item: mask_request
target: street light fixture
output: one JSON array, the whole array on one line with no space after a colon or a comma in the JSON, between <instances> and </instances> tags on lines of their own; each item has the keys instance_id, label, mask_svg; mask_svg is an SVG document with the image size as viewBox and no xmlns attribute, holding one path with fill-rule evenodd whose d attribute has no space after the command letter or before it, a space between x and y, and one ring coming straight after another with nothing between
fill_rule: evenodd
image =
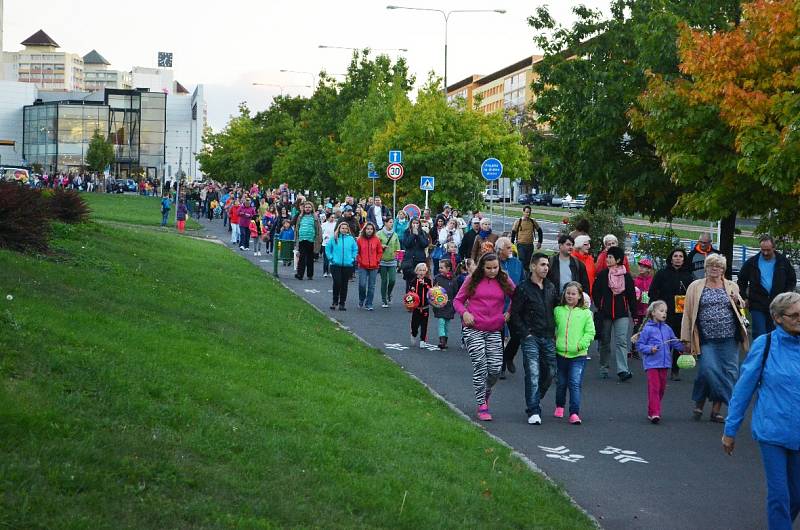
<instances>
[{"instance_id":1,"label":"street light fixture","mask_svg":"<svg viewBox=\"0 0 800 530\"><path fill-rule=\"evenodd\" d=\"M298 71L287 69L281 69L280 72L285 73L293 73L310 75L312 78L312 84L315 88L317 86L316 77L314 73L306 71Z\"/></svg>"},{"instance_id":2,"label":"street light fixture","mask_svg":"<svg viewBox=\"0 0 800 530\"><path fill-rule=\"evenodd\" d=\"M279 84L265 83L253 82L252 85L255 86L261 86L276 87L280 89L281 96L283 96L284 90L285 87L294 88L313 88L309 85L283 85Z\"/></svg>"},{"instance_id":3,"label":"street light fixture","mask_svg":"<svg viewBox=\"0 0 800 530\"><path fill-rule=\"evenodd\" d=\"M323 45L319 45L318 48L325 49L340 49L357 51L361 51L362 48L350 47L339 46ZM408 52L408 49L404 48L369 48L375 51L395 51Z\"/></svg>"},{"instance_id":4,"label":"street light fixture","mask_svg":"<svg viewBox=\"0 0 800 530\"><path fill-rule=\"evenodd\" d=\"M393 5L387 5L386 8L390 10L405 10L422 11L435 12L439 13L443 16L445 24L444 64L444 91L445 99L447 96L447 65L448 33L448 24L450 15L454 13L492 13L505 14L507 10L499 9L471 9L444 11L439 9L401 6Z\"/></svg>"}]
</instances>

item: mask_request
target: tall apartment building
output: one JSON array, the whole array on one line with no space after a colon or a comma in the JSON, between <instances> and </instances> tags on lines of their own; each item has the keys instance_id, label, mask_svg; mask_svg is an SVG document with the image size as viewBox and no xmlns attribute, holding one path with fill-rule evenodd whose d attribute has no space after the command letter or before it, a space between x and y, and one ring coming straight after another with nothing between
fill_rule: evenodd
<instances>
[{"instance_id":1,"label":"tall apartment building","mask_svg":"<svg viewBox=\"0 0 800 530\"><path fill-rule=\"evenodd\" d=\"M77 54L58 51L59 45L49 36L43 30L39 30L21 43L25 47L21 51L3 54L5 61L10 64L6 71L11 73L12 80L36 85L39 89L51 91L70 91L83 90L85 87L83 58Z\"/></svg>"},{"instance_id":2,"label":"tall apartment building","mask_svg":"<svg viewBox=\"0 0 800 530\"><path fill-rule=\"evenodd\" d=\"M530 89L531 83L536 79L535 64L544 58L540 55L532 55L485 76L473 75L448 87L448 99L463 98L466 102L468 107L475 107L485 113L501 111L509 113L509 119L516 124L521 123L528 106L533 100L533 95Z\"/></svg>"},{"instance_id":3,"label":"tall apartment building","mask_svg":"<svg viewBox=\"0 0 800 530\"><path fill-rule=\"evenodd\" d=\"M127 72L115 70L109 68L110 64L100 53L93 49L87 54L83 56L85 81L85 88L90 91L101 90L107 88L128 89L132 89L131 78L131 74Z\"/></svg>"}]
</instances>

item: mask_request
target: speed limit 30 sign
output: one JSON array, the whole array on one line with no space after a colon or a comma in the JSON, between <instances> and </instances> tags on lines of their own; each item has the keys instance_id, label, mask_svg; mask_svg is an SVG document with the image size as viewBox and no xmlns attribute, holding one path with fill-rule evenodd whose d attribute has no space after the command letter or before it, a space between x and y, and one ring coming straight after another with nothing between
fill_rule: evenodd
<instances>
[{"instance_id":1,"label":"speed limit 30 sign","mask_svg":"<svg viewBox=\"0 0 800 530\"><path fill-rule=\"evenodd\" d=\"M402 165L398 163L392 163L387 166L386 173L388 178L394 181L400 180L403 176L404 172L404 169Z\"/></svg>"}]
</instances>

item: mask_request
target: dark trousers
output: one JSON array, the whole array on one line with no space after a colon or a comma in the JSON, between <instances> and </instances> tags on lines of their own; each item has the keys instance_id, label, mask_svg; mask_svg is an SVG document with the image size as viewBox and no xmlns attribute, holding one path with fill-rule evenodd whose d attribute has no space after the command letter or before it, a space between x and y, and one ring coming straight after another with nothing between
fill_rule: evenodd
<instances>
[{"instance_id":1,"label":"dark trousers","mask_svg":"<svg viewBox=\"0 0 800 530\"><path fill-rule=\"evenodd\" d=\"M534 244L527 244L517 243L517 247L518 257L522 263L523 269L523 275L527 277L529 273L529 265L532 254L533 256Z\"/></svg>"},{"instance_id":2,"label":"dark trousers","mask_svg":"<svg viewBox=\"0 0 800 530\"><path fill-rule=\"evenodd\" d=\"M302 279L304 272L309 279L312 279L314 274L314 241L299 240L299 258L296 275Z\"/></svg>"},{"instance_id":3,"label":"dark trousers","mask_svg":"<svg viewBox=\"0 0 800 530\"><path fill-rule=\"evenodd\" d=\"M429 313L428 308L418 308L413 310L411 318L411 335L415 337L419 336L421 340L427 342L427 336Z\"/></svg>"},{"instance_id":4,"label":"dark trousers","mask_svg":"<svg viewBox=\"0 0 800 530\"><path fill-rule=\"evenodd\" d=\"M249 249L250 233L249 227L239 226L239 232L240 246L244 247L245 249Z\"/></svg>"},{"instance_id":5,"label":"dark trousers","mask_svg":"<svg viewBox=\"0 0 800 530\"><path fill-rule=\"evenodd\" d=\"M348 282L354 271L354 267L345 267L337 265L330 265L332 279L333 281L333 292L332 305L344 306L347 298L348 286L349 286Z\"/></svg>"},{"instance_id":6,"label":"dark trousers","mask_svg":"<svg viewBox=\"0 0 800 530\"><path fill-rule=\"evenodd\" d=\"M509 340L504 348L503 355L504 367L506 363L513 363L514 360L519 348L520 344L520 340L518 336L514 333L510 333Z\"/></svg>"}]
</instances>

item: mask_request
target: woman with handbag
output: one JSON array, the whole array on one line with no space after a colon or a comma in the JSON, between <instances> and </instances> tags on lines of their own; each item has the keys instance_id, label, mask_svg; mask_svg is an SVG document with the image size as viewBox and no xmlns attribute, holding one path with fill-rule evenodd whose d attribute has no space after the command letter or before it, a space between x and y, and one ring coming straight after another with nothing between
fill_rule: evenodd
<instances>
[{"instance_id":1,"label":"woman with handbag","mask_svg":"<svg viewBox=\"0 0 800 530\"><path fill-rule=\"evenodd\" d=\"M710 421L724 424L725 419L720 413L721 406L729 403L739 373L738 350L748 351L749 343L745 320L741 312L744 306L737 284L723 277L726 267L726 258L719 254L709 254L704 261L705 277L694 281L687 289L681 328L681 340L689 346L689 353L699 355L698 374L693 387L692 398L695 403L693 414L694 420L701 420L706 399L712 402Z\"/></svg>"}]
</instances>

